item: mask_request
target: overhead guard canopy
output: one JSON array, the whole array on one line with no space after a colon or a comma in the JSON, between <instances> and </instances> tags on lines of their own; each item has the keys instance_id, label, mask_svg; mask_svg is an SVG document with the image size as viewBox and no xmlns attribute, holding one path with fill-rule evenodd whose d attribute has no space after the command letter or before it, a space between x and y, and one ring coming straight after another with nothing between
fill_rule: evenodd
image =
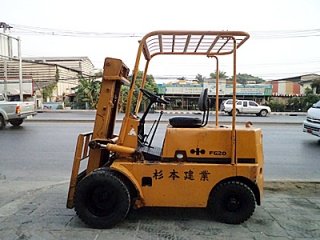
<instances>
[{"instance_id":1,"label":"overhead guard canopy","mask_svg":"<svg viewBox=\"0 0 320 240\"><path fill-rule=\"evenodd\" d=\"M234 41L237 49L249 38L249 34L241 31L154 31L144 36L140 43L142 46L142 51L146 60L149 60L153 57L160 54L163 55L205 55L209 57L217 55L225 55L232 54L234 50Z\"/></svg>"}]
</instances>

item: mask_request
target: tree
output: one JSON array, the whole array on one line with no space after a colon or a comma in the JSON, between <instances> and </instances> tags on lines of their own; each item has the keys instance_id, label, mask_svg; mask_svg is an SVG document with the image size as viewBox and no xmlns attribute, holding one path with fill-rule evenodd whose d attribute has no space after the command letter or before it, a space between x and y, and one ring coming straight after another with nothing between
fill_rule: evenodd
<instances>
[{"instance_id":1,"label":"tree","mask_svg":"<svg viewBox=\"0 0 320 240\"><path fill-rule=\"evenodd\" d=\"M52 83L42 88L42 96L45 101L51 101L51 98L53 95L54 90L58 89L57 88L57 83L55 82L53 83Z\"/></svg>"},{"instance_id":2,"label":"tree","mask_svg":"<svg viewBox=\"0 0 320 240\"><path fill-rule=\"evenodd\" d=\"M313 90L309 88L306 88L305 91L305 96L303 97L302 98L303 111L307 111L313 104L320 100L320 96L313 93Z\"/></svg>"},{"instance_id":3,"label":"tree","mask_svg":"<svg viewBox=\"0 0 320 240\"><path fill-rule=\"evenodd\" d=\"M312 82L311 86L313 92L314 90L314 93L319 94L320 94L320 78L316 79Z\"/></svg>"},{"instance_id":4,"label":"tree","mask_svg":"<svg viewBox=\"0 0 320 240\"><path fill-rule=\"evenodd\" d=\"M199 83L203 83L205 79L206 78L201 75L201 74L197 74L195 78L196 78Z\"/></svg>"},{"instance_id":5,"label":"tree","mask_svg":"<svg viewBox=\"0 0 320 240\"><path fill-rule=\"evenodd\" d=\"M86 108L95 109L97 104L100 91L100 81L97 81L95 77L85 78L81 76L79 78L79 84L78 86L73 89L75 89L76 101L80 107L81 108Z\"/></svg>"},{"instance_id":6,"label":"tree","mask_svg":"<svg viewBox=\"0 0 320 240\"><path fill-rule=\"evenodd\" d=\"M237 82L241 84L245 85L250 81L254 82L258 84L259 83L265 82L266 81L261 78L257 77L256 77L249 74L243 74L239 73L238 75L237 73Z\"/></svg>"},{"instance_id":7,"label":"tree","mask_svg":"<svg viewBox=\"0 0 320 240\"><path fill-rule=\"evenodd\" d=\"M219 77L220 79L224 78L222 79L227 79L228 77L226 74L226 72L220 71L219 72ZM210 78L215 79L216 79L217 72L213 73L210 73Z\"/></svg>"},{"instance_id":8,"label":"tree","mask_svg":"<svg viewBox=\"0 0 320 240\"><path fill-rule=\"evenodd\" d=\"M144 89L150 90L149 91L157 94L158 92L158 87L152 75L147 75L145 84ZM120 95L121 101L118 102L120 102L120 106L119 107L120 111L125 111L125 108L127 104L127 100L128 96L129 88L128 86L122 86ZM136 90L135 88L135 93L133 96L132 103L136 103L138 94L142 83L143 71L138 71L135 84ZM132 81L132 75L130 75L128 79Z\"/></svg>"}]
</instances>

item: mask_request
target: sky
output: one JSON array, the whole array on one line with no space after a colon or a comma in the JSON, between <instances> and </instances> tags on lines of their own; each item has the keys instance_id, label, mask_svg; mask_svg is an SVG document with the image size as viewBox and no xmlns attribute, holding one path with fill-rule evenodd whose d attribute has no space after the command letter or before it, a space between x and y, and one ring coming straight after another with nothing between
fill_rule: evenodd
<instances>
[{"instance_id":1,"label":"sky","mask_svg":"<svg viewBox=\"0 0 320 240\"><path fill-rule=\"evenodd\" d=\"M133 69L139 41L145 33L156 30L203 30L218 31L222 30L243 31L250 33L250 39L237 51L238 63L237 72L250 74L268 80L277 79L313 73L320 74L320 0L231 0L227 1L205 0L190 1L168 0L155 1L141 0L125 0L117 1L95 0L86 1L82 0L0 0L0 22L4 22L13 27L7 34L16 37L21 37L22 57L73 56L88 56L96 68L102 68L105 57L112 57L122 59L129 68ZM151 61L149 71L156 79L170 79L178 77L194 78L198 74L208 78L211 72L215 72L215 64L212 59L204 57L166 57L160 56ZM232 76L231 59L222 56L220 70L226 72L228 76Z\"/></svg>"}]
</instances>

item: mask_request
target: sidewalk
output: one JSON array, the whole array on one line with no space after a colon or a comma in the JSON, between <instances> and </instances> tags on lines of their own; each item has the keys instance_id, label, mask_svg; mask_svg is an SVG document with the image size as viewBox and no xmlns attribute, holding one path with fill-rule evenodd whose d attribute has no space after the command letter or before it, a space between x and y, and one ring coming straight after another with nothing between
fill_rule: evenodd
<instances>
[{"instance_id":1,"label":"sidewalk","mask_svg":"<svg viewBox=\"0 0 320 240\"><path fill-rule=\"evenodd\" d=\"M75 239L79 240L92 239L96 240L109 239L115 240L144 239L177 239L181 240L226 239L320 239L320 183L312 183L268 182L266 186L265 197L262 202L262 206L258 207L252 217L244 223L239 225L229 225L216 222L212 220L205 209L150 208L144 208L132 211L124 222L111 229L99 230L89 228L80 221L74 211L65 208L68 183L61 183L36 189L25 192L21 192L19 196L0 205L0 240L29 239ZM10 184L2 179L1 184ZM0 192L2 197L4 192Z\"/></svg>"}]
</instances>

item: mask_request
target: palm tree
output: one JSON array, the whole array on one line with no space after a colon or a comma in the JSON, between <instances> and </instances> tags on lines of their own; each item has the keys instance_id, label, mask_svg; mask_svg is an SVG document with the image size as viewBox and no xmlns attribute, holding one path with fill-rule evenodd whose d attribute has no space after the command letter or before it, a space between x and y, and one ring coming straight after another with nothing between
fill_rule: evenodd
<instances>
[{"instance_id":1,"label":"palm tree","mask_svg":"<svg viewBox=\"0 0 320 240\"><path fill-rule=\"evenodd\" d=\"M197 79L199 83L203 83L205 79L206 78L201 75L201 74L197 74L195 78Z\"/></svg>"},{"instance_id":2,"label":"palm tree","mask_svg":"<svg viewBox=\"0 0 320 240\"><path fill-rule=\"evenodd\" d=\"M219 77L220 79L224 79L228 78L228 75L227 77L226 72L220 71L219 72ZM215 79L216 79L217 72L213 73L210 73L210 78Z\"/></svg>"},{"instance_id":3,"label":"palm tree","mask_svg":"<svg viewBox=\"0 0 320 240\"><path fill-rule=\"evenodd\" d=\"M89 78L85 78L81 77L79 77L79 85L75 88L76 100L78 104L83 106L83 104L86 109L90 108L91 109L95 109L98 99L100 91L100 82L95 79L97 78L93 77Z\"/></svg>"},{"instance_id":4,"label":"palm tree","mask_svg":"<svg viewBox=\"0 0 320 240\"><path fill-rule=\"evenodd\" d=\"M312 90L317 94L320 94L320 78L318 78L314 80L311 85Z\"/></svg>"}]
</instances>

